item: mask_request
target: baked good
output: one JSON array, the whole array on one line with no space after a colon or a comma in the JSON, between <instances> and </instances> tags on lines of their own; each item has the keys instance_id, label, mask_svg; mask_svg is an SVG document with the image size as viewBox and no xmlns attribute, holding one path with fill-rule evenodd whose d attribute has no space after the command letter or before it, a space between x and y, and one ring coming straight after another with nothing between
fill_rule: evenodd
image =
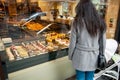
<instances>
[{"instance_id":1,"label":"baked good","mask_svg":"<svg viewBox=\"0 0 120 80\"><path fill-rule=\"evenodd\" d=\"M10 61L12 60L16 60L15 59L13 55L10 50L10 48L6 48L6 52L8 57Z\"/></svg>"},{"instance_id":2,"label":"baked good","mask_svg":"<svg viewBox=\"0 0 120 80\"><path fill-rule=\"evenodd\" d=\"M25 49L24 47L20 46L16 46L18 52L21 58L22 57L28 57L28 53Z\"/></svg>"}]
</instances>

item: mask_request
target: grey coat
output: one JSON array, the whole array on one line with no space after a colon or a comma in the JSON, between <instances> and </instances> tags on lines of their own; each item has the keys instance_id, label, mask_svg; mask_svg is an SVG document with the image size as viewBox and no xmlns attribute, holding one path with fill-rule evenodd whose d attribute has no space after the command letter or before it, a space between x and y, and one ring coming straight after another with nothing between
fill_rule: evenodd
<instances>
[{"instance_id":1,"label":"grey coat","mask_svg":"<svg viewBox=\"0 0 120 80\"><path fill-rule=\"evenodd\" d=\"M69 49L68 54L69 52L68 56L71 61L72 59L72 63L75 69L82 71L94 71L97 67L97 60L99 52L99 44L98 42L99 38L99 34L95 37L91 37L88 32L86 28L85 24L83 21L84 25L84 28L81 30L80 31L79 27L78 25L76 29L72 24L71 31L70 42ZM106 38L105 33L103 37L104 41L103 39L104 43L104 50L105 48L105 44Z\"/></svg>"}]
</instances>

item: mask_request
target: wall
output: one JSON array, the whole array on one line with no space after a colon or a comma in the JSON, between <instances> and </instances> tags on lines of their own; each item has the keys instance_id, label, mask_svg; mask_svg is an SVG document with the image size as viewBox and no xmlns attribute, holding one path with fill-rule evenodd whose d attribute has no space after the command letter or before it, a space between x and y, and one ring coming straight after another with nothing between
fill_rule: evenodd
<instances>
[{"instance_id":1,"label":"wall","mask_svg":"<svg viewBox=\"0 0 120 80\"><path fill-rule=\"evenodd\" d=\"M55 1L46 0L48 1L40 0L38 2L39 7L41 7L42 11L47 13L47 16L43 18L47 18L45 19L48 20L52 18L51 11L50 10L54 8L54 9L58 9L59 10L59 14L57 15L63 15L63 14L62 10L63 12L62 2L65 2L61 0L56 1L54 0ZM68 0L69 4L69 10L70 10L69 14L70 16L74 16L75 14L74 10L76 3L76 1L71 1L73 2L69 1Z\"/></svg>"},{"instance_id":2,"label":"wall","mask_svg":"<svg viewBox=\"0 0 120 80\"><path fill-rule=\"evenodd\" d=\"M120 0L108 0L108 4L106 16L105 20L106 18L107 28L107 38L114 38L115 34L115 32L117 24L118 15L120 3Z\"/></svg>"}]
</instances>

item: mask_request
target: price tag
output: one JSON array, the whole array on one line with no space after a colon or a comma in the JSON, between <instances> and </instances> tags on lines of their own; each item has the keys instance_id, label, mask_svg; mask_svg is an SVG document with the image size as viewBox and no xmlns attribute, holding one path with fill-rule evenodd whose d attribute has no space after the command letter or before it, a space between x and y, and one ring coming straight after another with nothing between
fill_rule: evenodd
<instances>
[{"instance_id":1,"label":"price tag","mask_svg":"<svg viewBox=\"0 0 120 80\"><path fill-rule=\"evenodd\" d=\"M2 38L3 43L12 43L12 39L10 38Z\"/></svg>"}]
</instances>

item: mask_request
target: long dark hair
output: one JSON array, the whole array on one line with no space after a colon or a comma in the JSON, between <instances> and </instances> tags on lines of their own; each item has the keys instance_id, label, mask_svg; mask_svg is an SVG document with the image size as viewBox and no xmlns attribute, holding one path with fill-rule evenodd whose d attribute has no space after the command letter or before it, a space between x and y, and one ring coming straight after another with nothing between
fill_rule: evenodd
<instances>
[{"instance_id":1,"label":"long dark hair","mask_svg":"<svg viewBox=\"0 0 120 80\"><path fill-rule=\"evenodd\" d=\"M76 14L73 24L76 28L77 25L81 25L79 26L81 30L83 26L83 20L84 18L84 22L85 22L88 33L92 36L96 36L99 30L100 32L105 31L106 31L106 25L103 19L101 18L100 17L100 16L95 8L95 7L91 1L92 0L80 0L75 9Z\"/></svg>"}]
</instances>

